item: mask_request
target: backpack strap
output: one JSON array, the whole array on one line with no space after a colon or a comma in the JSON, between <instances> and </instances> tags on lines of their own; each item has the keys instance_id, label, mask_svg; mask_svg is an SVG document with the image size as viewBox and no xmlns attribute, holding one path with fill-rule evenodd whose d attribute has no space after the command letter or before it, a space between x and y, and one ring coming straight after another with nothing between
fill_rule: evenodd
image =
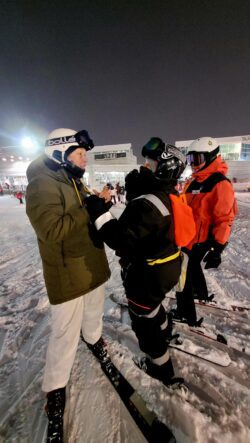
<instances>
[{"instance_id":1,"label":"backpack strap","mask_svg":"<svg viewBox=\"0 0 250 443\"><path fill-rule=\"evenodd\" d=\"M205 180L203 182L199 182L195 180L191 182L185 192L188 193L204 193L211 192L215 185L220 182L226 180L231 183L231 181L223 174L219 172L215 172L217 173L214 173Z\"/></svg>"}]
</instances>

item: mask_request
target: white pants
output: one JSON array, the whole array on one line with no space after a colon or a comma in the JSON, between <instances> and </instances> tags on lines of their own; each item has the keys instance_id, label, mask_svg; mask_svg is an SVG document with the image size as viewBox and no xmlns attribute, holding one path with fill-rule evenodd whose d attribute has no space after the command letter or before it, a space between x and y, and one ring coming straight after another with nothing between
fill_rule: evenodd
<instances>
[{"instance_id":1,"label":"white pants","mask_svg":"<svg viewBox=\"0 0 250 443\"><path fill-rule=\"evenodd\" d=\"M58 305L51 305L52 327L47 350L46 358L46 362L42 388L43 392L48 392L66 386L69 379L78 345L81 329L84 338L88 343L93 344L101 337L102 331L102 320L104 305L104 285L102 285L81 297L75 299Z\"/></svg>"}]
</instances>

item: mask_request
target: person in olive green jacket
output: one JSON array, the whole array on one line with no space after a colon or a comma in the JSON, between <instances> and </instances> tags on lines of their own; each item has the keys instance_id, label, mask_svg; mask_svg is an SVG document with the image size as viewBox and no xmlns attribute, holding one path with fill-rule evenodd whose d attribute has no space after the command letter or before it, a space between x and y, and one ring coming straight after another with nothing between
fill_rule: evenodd
<instances>
[{"instance_id":1,"label":"person in olive green jacket","mask_svg":"<svg viewBox=\"0 0 250 443\"><path fill-rule=\"evenodd\" d=\"M58 443L63 441L63 416L65 404L65 388L69 379L81 332L84 340L95 350L102 350L104 343L102 337L102 320L104 301L104 282L111 276L103 244L94 225L91 224L89 216L84 204L84 200L90 193L81 180L86 164L86 152L94 146L93 142L86 131L77 132L69 129L56 129L49 134L45 147L45 155L41 156L30 164L27 170L28 185L26 199L26 212L36 233L43 267L45 283L51 307L52 326L47 352L45 370L42 387L43 391L47 393L47 404L46 409L49 420L47 442L53 441Z\"/></svg>"}]
</instances>

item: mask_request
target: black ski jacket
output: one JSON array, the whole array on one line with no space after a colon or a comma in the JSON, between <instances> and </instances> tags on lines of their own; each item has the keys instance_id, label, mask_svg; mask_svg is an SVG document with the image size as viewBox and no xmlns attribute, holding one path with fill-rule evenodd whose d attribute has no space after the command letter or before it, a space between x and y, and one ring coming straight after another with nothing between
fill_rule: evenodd
<instances>
[{"instance_id":1,"label":"black ski jacket","mask_svg":"<svg viewBox=\"0 0 250 443\"><path fill-rule=\"evenodd\" d=\"M114 219L106 209L100 210L96 209L101 200L90 197L86 200L86 206L102 238L116 253L121 259L122 273L127 297L134 302L151 310L155 308L163 299L166 293L177 283L180 272L180 255L174 239L174 229L172 211L169 193L176 194L175 181L158 180L149 169L142 167L139 173L136 169L126 176L126 188L128 204L119 219Z\"/></svg>"}]
</instances>

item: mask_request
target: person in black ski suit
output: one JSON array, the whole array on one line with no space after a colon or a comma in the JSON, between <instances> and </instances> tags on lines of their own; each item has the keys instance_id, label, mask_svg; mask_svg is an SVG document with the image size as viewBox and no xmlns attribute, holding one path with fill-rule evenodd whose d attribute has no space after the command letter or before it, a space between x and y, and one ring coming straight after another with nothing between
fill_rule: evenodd
<instances>
[{"instance_id":1,"label":"person in black ski suit","mask_svg":"<svg viewBox=\"0 0 250 443\"><path fill-rule=\"evenodd\" d=\"M146 355L141 362L141 367L151 376L161 380L164 384L168 385L180 380L174 377L174 370L168 349L167 336L167 319L165 310L162 304L166 294L177 284L181 270L181 262L180 251L175 243L172 210L169 194L178 194L175 188L178 178L184 170L186 162L185 156L175 147L164 143L161 139L154 137L142 148L142 154L147 160L147 167L141 167L139 173L136 169L129 173L125 180L125 186L127 198L127 206L118 220L108 211L104 200L91 195L84 201L91 217L101 237L116 253L120 257L121 273L127 299L132 328L137 336L140 348Z\"/></svg>"}]
</instances>

